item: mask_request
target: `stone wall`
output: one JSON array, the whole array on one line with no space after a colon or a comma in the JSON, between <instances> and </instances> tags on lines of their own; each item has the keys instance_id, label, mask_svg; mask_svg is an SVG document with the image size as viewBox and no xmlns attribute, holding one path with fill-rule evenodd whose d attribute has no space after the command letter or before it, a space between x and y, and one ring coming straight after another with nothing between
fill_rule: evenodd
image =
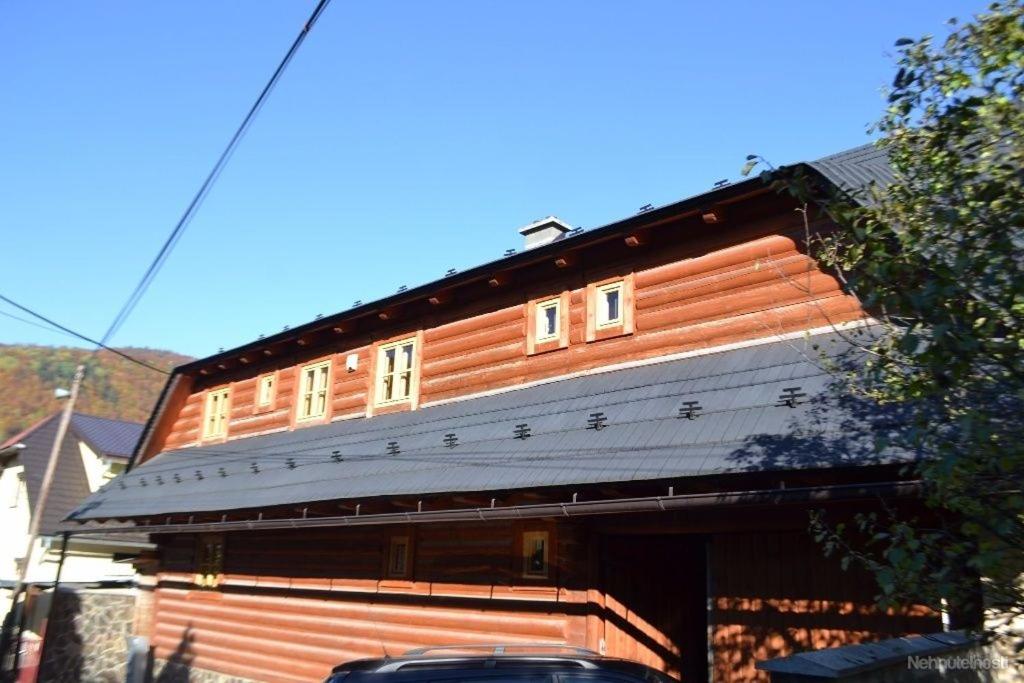
<instances>
[{"instance_id":1,"label":"stone wall","mask_svg":"<svg viewBox=\"0 0 1024 683\"><path fill-rule=\"evenodd\" d=\"M132 633L135 599L134 591L124 590L77 589L62 587L57 591L48 626L39 679L48 683L120 683L125 677L127 650L127 637Z\"/></svg>"}]
</instances>

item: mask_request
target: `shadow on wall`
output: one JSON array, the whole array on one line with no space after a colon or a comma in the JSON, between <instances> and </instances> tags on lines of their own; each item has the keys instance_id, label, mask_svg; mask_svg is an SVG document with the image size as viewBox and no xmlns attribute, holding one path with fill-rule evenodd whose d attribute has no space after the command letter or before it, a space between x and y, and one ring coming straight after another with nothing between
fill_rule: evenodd
<instances>
[{"instance_id":1,"label":"shadow on wall","mask_svg":"<svg viewBox=\"0 0 1024 683\"><path fill-rule=\"evenodd\" d=\"M828 557L806 530L783 534L744 534L717 540L711 561L715 584L713 638L716 676L722 680L769 681L768 673L754 670L754 662L802 652L940 630L939 616L925 606L915 605L902 610L880 610L874 603L879 589L873 577L857 565L842 570L839 556ZM867 329L847 342L828 348L796 340L805 356L832 376L820 394L812 398L796 395L792 406L781 402L777 410L794 413L785 430L750 438L729 456L732 468L745 471L790 470L855 467L899 463L911 466L923 456L915 447L915 431L928 410L928 405L884 405L850 392L846 375L863 366L866 352L858 346L870 343L875 334ZM799 380L792 381L799 395Z\"/></svg>"},{"instance_id":2,"label":"shadow on wall","mask_svg":"<svg viewBox=\"0 0 1024 683\"><path fill-rule=\"evenodd\" d=\"M39 671L38 680L50 683L77 683L81 680L84 662L83 649L83 640L78 628L78 624L82 609L81 599L75 590L67 587L59 587L52 599L53 603L47 624Z\"/></svg>"},{"instance_id":3,"label":"shadow on wall","mask_svg":"<svg viewBox=\"0 0 1024 683\"><path fill-rule=\"evenodd\" d=\"M189 622L175 651L170 655L158 675L154 678L152 674L154 667L152 659L152 648L150 652L150 662L148 670L151 674L146 677L147 683L190 683L191 663L195 656L192 652L192 644L194 637L192 624Z\"/></svg>"}]
</instances>

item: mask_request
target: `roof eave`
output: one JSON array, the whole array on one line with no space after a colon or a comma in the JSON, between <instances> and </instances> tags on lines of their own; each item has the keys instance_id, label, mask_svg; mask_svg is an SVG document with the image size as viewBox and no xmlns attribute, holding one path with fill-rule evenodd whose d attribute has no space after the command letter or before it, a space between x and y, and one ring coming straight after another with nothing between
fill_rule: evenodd
<instances>
[{"instance_id":1,"label":"roof eave","mask_svg":"<svg viewBox=\"0 0 1024 683\"><path fill-rule=\"evenodd\" d=\"M287 341L333 325L348 319L360 317L382 309L417 300L440 289L446 289L480 280L493 274L497 270L514 270L544 260L557 253L609 240L621 233L677 217L681 213L698 210L703 206L741 197L768 189L758 177L746 180L652 209L600 227L538 247L476 266L451 276L441 278L389 296L327 316L255 341L177 366L171 373L187 373L259 348Z\"/></svg>"}]
</instances>

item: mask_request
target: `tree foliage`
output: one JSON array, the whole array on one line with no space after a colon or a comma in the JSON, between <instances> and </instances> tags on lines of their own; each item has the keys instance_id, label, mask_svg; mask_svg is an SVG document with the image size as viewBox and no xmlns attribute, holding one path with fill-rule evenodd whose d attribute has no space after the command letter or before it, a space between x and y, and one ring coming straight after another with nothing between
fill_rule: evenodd
<instances>
[{"instance_id":1,"label":"tree foliage","mask_svg":"<svg viewBox=\"0 0 1024 683\"><path fill-rule=\"evenodd\" d=\"M76 407L77 411L104 417L145 422L167 377L103 351L93 355L91 351L79 348L0 344L0 441L16 434L42 418L59 410L61 405L52 393L57 387L69 388L77 364L88 360L88 374ZM127 353L156 367L168 369L192 359L176 353L149 349L123 349Z\"/></svg>"},{"instance_id":2,"label":"tree foliage","mask_svg":"<svg viewBox=\"0 0 1024 683\"><path fill-rule=\"evenodd\" d=\"M903 38L896 42L898 71L888 92L888 107L875 128L896 174L892 183L853 194L824 189L806 170L767 172L766 177L783 189L824 208L840 228L815 244L820 259L833 266L887 333L862 339L871 361L845 373L839 387L882 405L912 407L908 424L879 440L878 448L897 446L922 455L914 470L925 485L928 518L906 519L895 513L859 516L856 530L817 524L818 540L875 572L883 606L921 602L937 608L951 603L967 611L985 604L988 635L1005 631L1012 619L1024 615L1021 575L1024 543L1024 438L1024 169L1024 5L1019 1L996 3L963 25L952 20L945 40ZM983 597L976 597L979 576Z\"/></svg>"}]
</instances>

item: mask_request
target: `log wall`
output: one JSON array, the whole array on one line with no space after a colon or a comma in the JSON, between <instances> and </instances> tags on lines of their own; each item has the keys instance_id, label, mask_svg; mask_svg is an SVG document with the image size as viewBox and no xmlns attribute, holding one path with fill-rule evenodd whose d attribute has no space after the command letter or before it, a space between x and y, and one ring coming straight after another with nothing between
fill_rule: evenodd
<instances>
[{"instance_id":1,"label":"log wall","mask_svg":"<svg viewBox=\"0 0 1024 683\"><path fill-rule=\"evenodd\" d=\"M218 587L204 590L194 584L196 537L184 535L161 541L160 566L149 623L139 626L152 637L156 658L230 676L277 683L322 680L333 665L353 659L394 655L422 646L483 643L567 643L646 663L686 682L706 680L708 636L713 650L710 680L719 683L750 683L768 680L754 668L756 661L805 650L939 630L938 616L922 608L901 613L882 613L872 606L875 589L870 578L854 570L842 572L837 558L826 558L804 531L759 531L755 533L596 535L590 521L523 523L489 523L401 528L332 529L234 533L225 538L224 574ZM548 579L522 579L517 541L524 530L548 529L552 541L551 570ZM390 537L407 536L412 540L411 574L405 579L387 578L385 559Z\"/></svg>"},{"instance_id":2,"label":"log wall","mask_svg":"<svg viewBox=\"0 0 1024 683\"><path fill-rule=\"evenodd\" d=\"M610 248L590 265L560 271L554 266L471 298L466 297L406 315L372 330L364 326L316 348L300 348L224 374L225 378L198 378L178 410L169 410L162 419L174 425L158 434L147 454L199 444L205 391L227 385L231 387L231 407L227 435L228 440L303 426L294 420L298 375L303 365L328 357L333 360L331 398L326 420L360 417L387 411L409 409L408 404L374 409L371 399L375 344L421 333L419 406L623 362L640 360L849 321L864 316L856 300L843 292L837 279L822 270L802 251L803 229L799 216L788 209L768 216L757 213L733 226L695 234L689 226L665 226L666 238L649 248ZM634 331L587 342L587 284L630 275L633 281ZM561 294L569 292L569 346L535 354L527 354L528 302ZM277 390L273 405L264 411L254 405L258 376L276 372ZM346 371L346 358L353 353L358 359L356 371Z\"/></svg>"},{"instance_id":3,"label":"log wall","mask_svg":"<svg viewBox=\"0 0 1024 683\"><path fill-rule=\"evenodd\" d=\"M747 682L770 683L769 674L756 670L755 662L789 655L805 650L829 648L899 636L937 632L942 629L940 616L922 606L913 607L903 612L883 612L874 606L874 595L880 591L873 579L854 564L847 572L841 569L838 557L826 558L806 530L781 533L739 533L717 535L711 542L713 679L715 683Z\"/></svg>"},{"instance_id":4,"label":"log wall","mask_svg":"<svg viewBox=\"0 0 1024 683\"><path fill-rule=\"evenodd\" d=\"M415 647L440 644L570 642L586 641L585 592L573 588L569 574L574 554L571 530L560 535L564 540L552 550L550 579L530 580L519 577L515 537L527 526L508 524L481 524L444 528L337 530L232 534L225 539L224 575L218 588L201 590L194 585L196 538L185 534L163 544L153 617L149 627L157 659L187 663L190 667L270 683L294 683L323 680L334 665L352 659L399 654ZM410 536L414 544L411 575L406 579L385 579L384 558L392 535Z\"/></svg>"}]
</instances>

